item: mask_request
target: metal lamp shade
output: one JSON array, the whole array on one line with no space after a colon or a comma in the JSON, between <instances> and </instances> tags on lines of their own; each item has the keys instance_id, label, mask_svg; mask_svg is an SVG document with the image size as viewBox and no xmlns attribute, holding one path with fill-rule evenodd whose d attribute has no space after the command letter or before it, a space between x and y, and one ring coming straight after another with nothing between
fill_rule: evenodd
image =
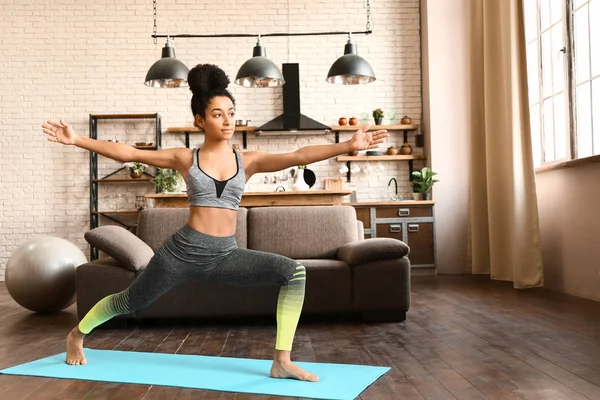
<instances>
[{"instance_id":1,"label":"metal lamp shade","mask_svg":"<svg viewBox=\"0 0 600 400\"><path fill-rule=\"evenodd\" d=\"M187 81L189 70L185 64L175 58L175 51L168 39L162 50L162 58L153 64L148 71L145 80L145 85L148 86L158 88L170 88L185 87L189 85Z\"/></svg>"},{"instance_id":2,"label":"metal lamp shade","mask_svg":"<svg viewBox=\"0 0 600 400\"><path fill-rule=\"evenodd\" d=\"M349 85L370 83L376 80L374 72L372 68L368 62L357 54L356 45L349 40L345 47L344 55L336 60L331 67L328 73L327 82L335 84L340 84Z\"/></svg>"},{"instance_id":3,"label":"metal lamp shade","mask_svg":"<svg viewBox=\"0 0 600 400\"><path fill-rule=\"evenodd\" d=\"M253 53L253 57L245 62L240 68L235 79L235 83L244 87L275 87L283 85L285 81L281 72L274 62L266 58L266 50L259 42L254 48Z\"/></svg>"}]
</instances>

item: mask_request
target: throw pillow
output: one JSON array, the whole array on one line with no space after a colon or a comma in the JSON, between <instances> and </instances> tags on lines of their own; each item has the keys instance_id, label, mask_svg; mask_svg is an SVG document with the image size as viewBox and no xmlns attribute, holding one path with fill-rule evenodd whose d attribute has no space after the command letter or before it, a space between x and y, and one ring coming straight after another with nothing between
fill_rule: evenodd
<instances>
[{"instance_id":1,"label":"throw pillow","mask_svg":"<svg viewBox=\"0 0 600 400\"><path fill-rule=\"evenodd\" d=\"M110 225L106 225L94 229L85 233L84 236L87 242L93 246L106 253L119 262L124 268L134 271L144 268L148 263L154 254L154 251L144 242L128 230L118 226Z\"/></svg>"}]
</instances>

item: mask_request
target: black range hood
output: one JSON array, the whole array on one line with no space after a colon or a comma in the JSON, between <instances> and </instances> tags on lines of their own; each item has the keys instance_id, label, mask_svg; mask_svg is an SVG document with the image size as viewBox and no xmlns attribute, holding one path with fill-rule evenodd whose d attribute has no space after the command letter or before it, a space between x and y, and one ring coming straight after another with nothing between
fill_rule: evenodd
<instances>
[{"instance_id":1,"label":"black range hood","mask_svg":"<svg viewBox=\"0 0 600 400\"><path fill-rule=\"evenodd\" d=\"M282 71L285 82L283 86L283 114L257 128L256 131L259 134L269 132L293 133L299 131L310 131L322 133L330 131L330 127L306 116L300 113L300 92L299 69L299 64L295 63L284 63L282 66Z\"/></svg>"}]
</instances>

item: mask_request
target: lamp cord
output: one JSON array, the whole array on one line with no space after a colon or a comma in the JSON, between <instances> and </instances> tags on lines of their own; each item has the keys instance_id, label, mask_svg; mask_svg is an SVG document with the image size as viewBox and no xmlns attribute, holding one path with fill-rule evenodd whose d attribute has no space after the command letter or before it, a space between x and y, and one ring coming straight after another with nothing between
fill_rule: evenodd
<instances>
[{"instance_id":1,"label":"lamp cord","mask_svg":"<svg viewBox=\"0 0 600 400\"><path fill-rule=\"evenodd\" d=\"M157 15L156 0L153 0L153 23L154 21L153 29L153 33L154 43L156 46L157 42Z\"/></svg>"},{"instance_id":2,"label":"lamp cord","mask_svg":"<svg viewBox=\"0 0 600 400\"><path fill-rule=\"evenodd\" d=\"M367 0L366 9L367 7L367 14L366 31L370 32L371 30L370 12L370 4L369 0Z\"/></svg>"}]
</instances>

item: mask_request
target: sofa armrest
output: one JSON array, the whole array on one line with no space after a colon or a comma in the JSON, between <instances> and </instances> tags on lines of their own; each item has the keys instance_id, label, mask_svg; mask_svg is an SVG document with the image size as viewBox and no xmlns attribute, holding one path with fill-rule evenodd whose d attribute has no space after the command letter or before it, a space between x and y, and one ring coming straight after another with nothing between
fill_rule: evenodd
<instances>
[{"instance_id":1,"label":"sofa armrest","mask_svg":"<svg viewBox=\"0 0 600 400\"><path fill-rule=\"evenodd\" d=\"M88 243L106 253L116 260L126 269L133 271L137 271L146 267L155 252L144 242L128 230L118 226L112 225L108 225L99 227L85 233L84 236Z\"/></svg>"},{"instance_id":2,"label":"sofa armrest","mask_svg":"<svg viewBox=\"0 0 600 400\"><path fill-rule=\"evenodd\" d=\"M401 258L408 255L410 249L405 243L399 240L391 238L369 238L348 243L339 248L337 258L348 263L351 266L369 262L394 258Z\"/></svg>"}]
</instances>

